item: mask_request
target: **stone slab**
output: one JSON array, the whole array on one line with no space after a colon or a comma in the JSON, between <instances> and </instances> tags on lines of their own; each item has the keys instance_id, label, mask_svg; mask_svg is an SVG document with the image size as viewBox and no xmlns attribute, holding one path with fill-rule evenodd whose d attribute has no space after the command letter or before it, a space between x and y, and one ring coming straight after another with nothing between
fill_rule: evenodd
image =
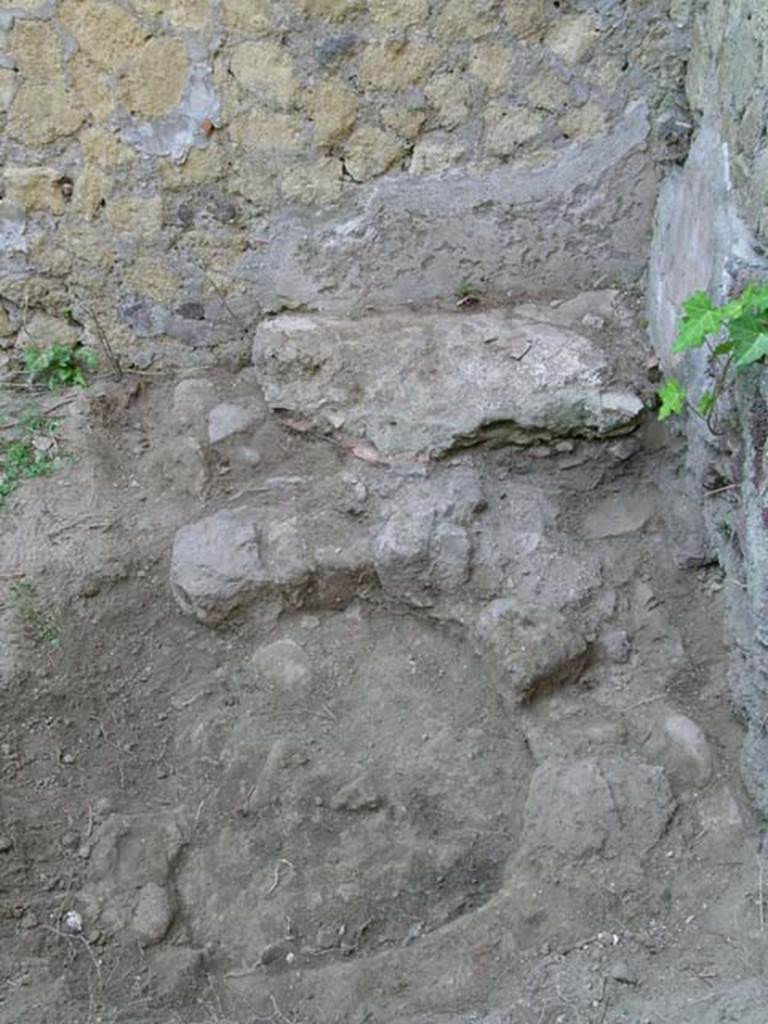
<instances>
[{"instance_id":1,"label":"stone slab","mask_svg":"<svg viewBox=\"0 0 768 1024\"><path fill-rule=\"evenodd\" d=\"M281 315L258 326L252 355L268 402L273 409L299 414L324 431L339 429L355 437L364 437L386 456L426 453L437 455L479 443L520 444L566 436L607 437L633 429L644 406L634 393L609 387L610 371L607 359L595 343L573 330L522 317L504 308L470 314L393 312L353 320L315 315Z\"/></svg>"}]
</instances>

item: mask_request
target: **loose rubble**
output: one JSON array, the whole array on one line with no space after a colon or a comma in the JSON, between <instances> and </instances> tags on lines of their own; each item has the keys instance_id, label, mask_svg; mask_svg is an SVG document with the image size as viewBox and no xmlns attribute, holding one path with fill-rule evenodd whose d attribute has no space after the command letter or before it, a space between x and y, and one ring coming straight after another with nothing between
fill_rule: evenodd
<instances>
[{"instance_id":1,"label":"loose rubble","mask_svg":"<svg viewBox=\"0 0 768 1024\"><path fill-rule=\"evenodd\" d=\"M261 1019L379 1024L570 1024L751 1019L766 987L741 950L762 948L756 837L732 764L741 736L722 697L721 585L674 526L677 514L656 486L678 459L638 415L645 389L616 293L598 292L565 303L472 313L391 313L349 321L290 314L261 324L254 347L255 367L180 382L126 399L117 387L90 395L79 414L91 425L68 487L51 478L20 494L30 514L10 516L3 546L11 573L41 520L42 501L70 526L50 538L55 591L39 576L40 601L61 622L53 661L11 607L0 609L6 637L0 693L15 724L0 735L0 878L10 909L0 920L12 988L0 988L0 1024L44 1024L26 993L33 984L40 1004L76 1006L88 990L104 1021L117 1008L139 1020ZM624 345L621 367L604 355L604 339Z\"/></svg>"}]
</instances>

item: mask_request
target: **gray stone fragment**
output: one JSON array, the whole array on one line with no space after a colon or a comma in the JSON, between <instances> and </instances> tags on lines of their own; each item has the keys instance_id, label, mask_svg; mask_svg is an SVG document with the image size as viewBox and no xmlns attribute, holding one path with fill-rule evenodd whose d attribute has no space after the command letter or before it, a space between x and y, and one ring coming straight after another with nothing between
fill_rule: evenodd
<instances>
[{"instance_id":1,"label":"gray stone fragment","mask_svg":"<svg viewBox=\"0 0 768 1024\"><path fill-rule=\"evenodd\" d=\"M476 473L464 467L452 467L449 472L440 473L402 488L387 509L388 517L376 536L373 546L373 562L380 583L387 593L418 606L429 606L440 593L452 593L460 589L469 579L472 564L473 546L468 527L475 517L486 508L486 500Z\"/></svg>"},{"instance_id":2,"label":"gray stone fragment","mask_svg":"<svg viewBox=\"0 0 768 1024\"><path fill-rule=\"evenodd\" d=\"M170 575L172 590L180 606L208 625L221 622L234 611L261 596L295 595L308 584L313 569L309 553L294 518L260 520L254 513L225 511L212 515L179 530L174 540Z\"/></svg>"},{"instance_id":3,"label":"gray stone fragment","mask_svg":"<svg viewBox=\"0 0 768 1024\"><path fill-rule=\"evenodd\" d=\"M702 788L710 780L713 770L713 757L711 748L704 732L696 723L686 716L678 713L674 713L667 716L663 723L663 732L667 743L669 760L667 771L673 779L679 783Z\"/></svg>"},{"instance_id":4,"label":"gray stone fragment","mask_svg":"<svg viewBox=\"0 0 768 1024\"><path fill-rule=\"evenodd\" d=\"M319 927L315 936L314 945L320 949L331 949L339 946L341 938L338 926L324 924Z\"/></svg>"},{"instance_id":5,"label":"gray stone fragment","mask_svg":"<svg viewBox=\"0 0 768 1024\"><path fill-rule=\"evenodd\" d=\"M616 664L625 664L629 660L632 650L632 644L628 634L625 630L608 630L601 634L598 645L600 654L607 660Z\"/></svg>"},{"instance_id":6,"label":"gray stone fragment","mask_svg":"<svg viewBox=\"0 0 768 1024\"><path fill-rule=\"evenodd\" d=\"M625 855L637 858L650 851L662 837L676 805L663 769L613 758L576 761L549 761L537 768L532 778L525 809L524 842L527 851L546 850L570 860L600 855L606 857Z\"/></svg>"},{"instance_id":7,"label":"gray stone fragment","mask_svg":"<svg viewBox=\"0 0 768 1024\"><path fill-rule=\"evenodd\" d=\"M714 547L707 535L704 514L706 507L698 487L691 493L690 480L686 488L681 488L679 481L669 474L666 479L660 475L659 485L664 487L665 499L661 507L664 518L665 531L676 565L683 569L697 568L710 564L714 561Z\"/></svg>"},{"instance_id":8,"label":"gray stone fragment","mask_svg":"<svg viewBox=\"0 0 768 1024\"><path fill-rule=\"evenodd\" d=\"M199 126L207 119L216 124L220 123L220 105L208 68L198 65L190 73L181 101L170 114L147 122L132 121L124 130L125 141L145 154L153 156L169 156L177 163L183 163L193 146L200 146Z\"/></svg>"},{"instance_id":9,"label":"gray stone fragment","mask_svg":"<svg viewBox=\"0 0 768 1024\"><path fill-rule=\"evenodd\" d=\"M178 491L200 498L205 492L209 480L208 468L203 448L195 437L182 435L149 450L141 463L142 470L155 486L158 480L162 480L169 491Z\"/></svg>"},{"instance_id":10,"label":"gray stone fragment","mask_svg":"<svg viewBox=\"0 0 768 1024\"><path fill-rule=\"evenodd\" d=\"M261 464L261 454L259 450L251 445L239 445L234 448L231 453L231 461L236 464L251 468L254 468Z\"/></svg>"},{"instance_id":11,"label":"gray stone fragment","mask_svg":"<svg viewBox=\"0 0 768 1024\"><path fill-rule=\"evenodd\" d=\"M641 715L637 727L642 738L644 757L663 765L671 782L676 789L701 789L710 781L714 768L714 760L711 747L703 730L690 718L676 711L654 705Z\"/></svg>"},{"instance_id":12,"label":"gray stone fragment","mask_svg":"<svg viewBox=\"0 0 768 1024\"><path fill-rule=\"evenodd\" d=\"M312 667L308 657L302 648L291 639L283 639L257 649L251 660L251 667L256 685L276 691L278 695L290 699L305 699L310 695L314 681Z\"/></svg>"},{"instance_id":13,"label":"gray stone fragment","mask_svg":"<svg viewBox=\"0 0 768 1024\"><path fill-rule=\"evenodd\" d=\"M131 917L130 928L142 946L154 945L162 940L167 932L173 920L173 908L166 889L154 882L149 882L141 888Z\"/></svg>"},{"instance_id":14,"label":"gray stone fragment","mask_svg":"<svg viewBox=\"0 0 768 1024\"><path fill-rule=\"evenodd\" d=\"M723 784L719 787L709 787L697 801L697 809L702 829L706 829L707 841L710 849L714 847L720 852L733 849L734 846L743 842L745 835L745 822L738 803L729 787Z\"/></svg>"},{"instance_id":15,"label":"gray stone fragment","mask_svg":"<svg viewBox=\"0 0 768 1024\"><path fill-rule=\"evenodd\" d=\"M173 865L182 846L182 833L179 821L174 814L120 815L112 814L96 829L89 863L87 883L81 893L86 921L98 923L116 935L131 932L143 946L160 941L167 931L173 917L173 906L168 888Z\"/></svg>"},{"instance_id":16,"label":"gray stone fragment","mask_svg":"<svg viewBox=\"0 0 768 1024\"><path fill-rule=\"evenodd\" d=\"M211 381L200 378L188 378L180 381L175 387L172 405L174 418L181 427L192 430L195 434L200 436L205 435L209 411L216 405L217 399L215 389Z\"/></svg>"},{"instance_id":17,"label":"gray stone fragment","mask_svg":"<svg viewBox=\"0 0 768 1024\"><path fill-rule=\"evenodd\" d=\"M290 964L294 962L296 955L296 943L287 938L286 940L274 943L270 943L261 953L260 962L262 966L267 966L281 964Z\"/></svg>"},{"instance_id":18,"label":"gray stone fragment","mask_svg":"<svg viewBox=\"0 0 768 1024\"><path fill-rule=\"evenodd\" d=\"M351 475L345 474L342 478L348 489L348 496L345 503L345 511L351 515L358 516L366 513L369 496L369 492L365 483Z\"/></svg>"},{"instance_id":19,"label":"gray stone fragment","mask_svg":"<svg viewBox=\"0 0 768 1024\"><path fill-rule=\"evenodd\" d=\"M456 590L468 580L470 568L471 544L466 528L451 522L438 519L437 514L429 508L418 511L406 508L394 513L376 538L373 551L375 568L383 589L391 594L408 600L417 605L429 605L438 593Z\"/></svg>"},{"instance_id":20,"label":"gray stone fragment","mask_svg":"<svg viewBox=\"0 0 768 1024\"><path fill-rule=\"evenodd\" d=\"M514 598L499 598L488 605L479 616L474 629L475 646L479 654L485 658L501 689L517 703L529 702L542 694L577 681L588 662L590 651L587 641L563 614L555 609L522 605Z\"/></svg>"},{"instance_id":21,"label":"gray stone fragment","mask_svg":"<svg viewBox=\"0 0 768 1024\"><path fill-rule=\"evenodd\" d=\"M40 313L36 313L31 316L18 333L16 345L20 350L30 346L45 346L50 343L50 339L54 339L59 343L69 346L75 345L78 339L78 329L70 322L65 319L53 317Z\"/></svg>"},{"instance_id":22,"label":"gray stone fragment","mask_svg":"<svg viewBox=\"0 0 768 1024\"><path fill-rule=\"evenodd\" d=\"M369 439L383 455L392 456L427 452L438 454L479 443L522 444L568 436L605 437L634 429L644 406L633 393L605 388L610 372L606 358L592 341L568 328L527 319L507 310L489 310L468 315L389 313L353 320L315 316L282 315L258 325L252 356L269 405L307 417L320 430L327 430L329 409L349 434Z\"/></svg>"},{"instance_id":23,"label":"gray stone fragment","mask_svg":"<svg viewBox=\"0 0 768 1024\"><path fill-rule=\"evenodd\" d=\"M580 292L575 296L553 304L525 303L516 307L520 314L532 319L568 327L589 326L584 323L585 318L592 317L604 323L614 317L619 299L619 292L613 289L599 289Z\"/></svg>"},{"instance_id":24,"label":"gray stone fragment","mask_svg":"<svg viewBox=\"0 0 768 1024\"><path fill-rule=\"evenodd\" d=\"M638 983L638 978L637 973L625 960L618 960L611 964L608 970L608 977L613 980L624 984L635 985Z\"/></svg>"},{"instance_id":25,"label":"gray stone fragment","mask_svg":"<svg viewBox=\"0 0 768 1024\"><path fill-rule=\"evenodd\" d=\"M384 799L372 778L363 775L342 786L331 799L330 804L333 809L355 812L370 811L378 810L384 804Z\"/></svg>"},{"instance_id":26,"label":"gray stone fragment","mask_svg":"<svg viewBox=\"0 0 768 1024\"><path fill-rule=\"evenodd\" d=\"M68 934L74 935L83 933L83 920L81 915L77 911L71 910L65 913L61 920L61 930Z\"/></svg>"},{"instance_id":27,"label":"gray stone fragment","mask_svg":"<svg viewBox=\"0 0 768 1024\"><path fill-rule=\"evenodd\" d=\"M110 886L114 889L125 888L135 889L148 880L164 884L169 876L170 866L180 850L182 842L182 832L175 814L163 814L131 815L110 814L96 832L88 876L90 884Z\"/></svg>"},{"instance_id":28,"label":"gray stone fragment","mask_svg":"<svg viewBox=\"0 0 768 1024\"><path fill-rule=\"evenodd\" d=\"M4 198L0 203L0 253L11 253L20 252L25 253L27 249L26 232L26 218L24 209L18 204Z\"/></svg>"},{"instance_id":29,"label":"gray stone fragment","mask_svg":"<svg viewBox=\"0 0 768 1024\"><path fill-rule=\"evenodd\" d=\"M532 847L542 846L573 858L599 854L605 849L609 834L618 832L620 821L607 783L595 761L569 763L547 763L536 770L532 779L526 809L526 839Z\"/></svg>"},{"instance_id":30,"label":"gray stone fragment","mask_svg":"<svg viewBox=\"0 0 768 1024\"><path fill-rule=\"evenodd\" d=\"M208 438L211 444L217 444L229 438L248 432L258 423L260 418L257 412L237 404L224 402L217 405L210 411L208 418Z\"/></svg>"},{"instance_id":31,"label":"gray stone fragment","mask_svg":"<svg viewBox=\"0 0 768 1024\"><path fill-rule=\"evenodd\" d=\"M246 505L230 510L223 510L181 528L175 536L171 558L170 579L172 591L183 610L214 626L236 611L255 604L254 612L272 616L285 606L298 607L307 602L315 608L340 608L375 582L370 529L365 517L351 517L345 512L349 487L340 474L321 472L314 476L276 477L269 480L252 508Z\"/></svg>"},{"instance_id":32,"label":"gray stone fragment","mask_svg":"<svg viewBox=\"0 0 768 1024\"><path fill-rule=\"evenodd\" d=\"M582 534L586 539L597 540L620 536L640 531L648 522L656 510L656 503L652 494L644 493L623 493L610 496L601 500L586 513L582 526Z\"/></svg>"}]
</instances>

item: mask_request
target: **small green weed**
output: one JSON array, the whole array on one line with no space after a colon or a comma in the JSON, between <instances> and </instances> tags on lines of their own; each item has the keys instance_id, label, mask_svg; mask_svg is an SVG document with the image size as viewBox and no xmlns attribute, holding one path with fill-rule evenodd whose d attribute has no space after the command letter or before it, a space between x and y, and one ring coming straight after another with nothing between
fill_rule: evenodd
<instances>
[{"instance_id":1,"label":"small green weed","mask_svg":"<svg viewBox=\"0 0 768 1024\"><path fill-rule=\"evenodd\" d=\"M41 605L36 585L23 579L11 584L8 591L9 601L25 630L34 640L49 644L53 647L59 647L60 643L59 629L55 619Z\"/></svg>"},{"instance_id":2,"label":"small green weed","mask_svg":"<svg viewBox=\"0 0 768 1024\"><path fill-rule=\"evenodd\" d=\"M672 351L680 353L708 344L711 362L719 367L713 387L704 391L695 405L689 404L687 392L675 376L665 379L657 393L661 401L657 417L661 420L682 412L687 405L706 421L708 426L713 430L712 419L718 401L733 369L740 370L765 359L768 354L768 282L760 284L750 283L738 297L716 307L705 292L698 291L683 303L683 316Z\"/></svg>"},{"instance_id":3,"label":"small green weed","mask_svg":"<svg viewBox=\"0 0 768 1024\"><path fill-rule=\"evenodd\" d=\"M725 516L717 523L716 527L721 536L727 541L731 540L734 534L734 528L729 516Z\"/></svg>"},{"instance_id":4,"label":"small green weed","mask_svg":"<svg viewBox=\"0 0 768 1024\"><path fill-rule=\"evenodd\" d=\"M94 372L98 365L98 356L94 350L74 345L55 343L43 348L31 345L25 349L24 356L25 366L33 380L39 380L45 383L50 390L74 386L86 387L88 383L88 374Z\"/></svg>"},{"instance_id":5,"label":"small green weed","mask_svg":"<svg viewBox=\"0 0 768 1024\"><path fill-rule=\"evenodd\" d=\"M36 409L29 409L20 416L16 424L17 435L7 440L0 440L0 509L24 480L50 475L72 457L59 454L55 435L57 424Z\"/></svg>"},{"instance_id":6,"label":"small green weed","mask_svg":"<svg viewBox=\"0 0 768 1024\"><path fill-rule=\"evenodd\" d=\"M461 280L455 289L454 293L459 306L463 305L474 304L480 301L482 294L481 288L468 280Z\"/></svg>"}]
</instances>

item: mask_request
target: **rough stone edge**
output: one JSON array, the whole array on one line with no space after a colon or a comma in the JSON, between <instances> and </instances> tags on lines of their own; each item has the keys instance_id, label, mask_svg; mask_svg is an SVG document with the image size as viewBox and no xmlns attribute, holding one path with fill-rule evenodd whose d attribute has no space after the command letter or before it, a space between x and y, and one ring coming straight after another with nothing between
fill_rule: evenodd
<instances>
[{"instance_id":1,"label":"rough stone edge","mask_svg":"<svg viewBox=\"0 0 768 1024\"><path fill-rule=\"evenodd\" d=\"M768 432L757 450L753 415L758 405L768 417L768 385L761 383L762 371L755 370L741 376L722 418L736 426L729 436L741 449L732 457L724 437L714 437L700 419L691 415L670 427L685 435L688 476L684 484L691 509L699 506L710 548L734 584L726 589L727 624L731 646L728 690L732 706L748 727L740 762L744 784L759 813L768 818L768 740L763 727L768 701L768 627L760 625L768 622L768 533L762 498L757 486L756 459L762 457ZM716 116L708 115L699 127L684 168L673 171L660 188L648 276L648 318L651 343L666 373L673 373L696 394L710 381L705 349L676 357L672 351L682 301L699 288L720 302L754 276L768 276L768 264L757 256L750 231L738 213L730 172L730 153ZM740 499L735 546L718 528L724 514L733 510L727 497L707 497L708 476L721 469L740 486Z\"/></svg>"}]
</instances>

